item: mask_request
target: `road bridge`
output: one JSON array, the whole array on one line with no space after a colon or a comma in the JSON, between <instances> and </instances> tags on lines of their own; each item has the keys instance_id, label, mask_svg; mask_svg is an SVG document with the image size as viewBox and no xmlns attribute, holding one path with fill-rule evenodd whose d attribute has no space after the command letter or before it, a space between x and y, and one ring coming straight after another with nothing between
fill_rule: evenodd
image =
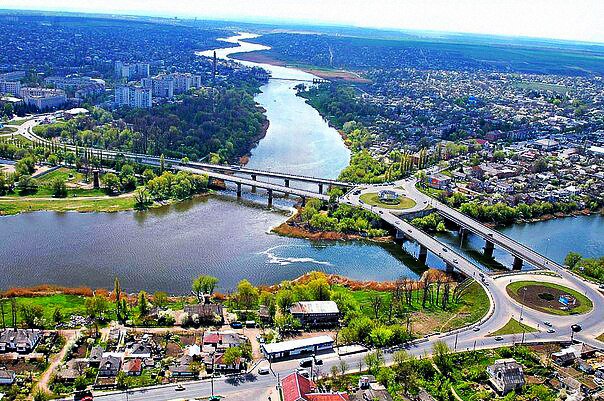
<instances>
[{"instance_id":1,"label":"road bridge","mask_svg":"<svg viewBox=\"0 0 604 401\"><path fill-rule=\"evenodd\" d=\"M524 261L537 268L544 269L552 267L563 268L552 260L523 245L503 234L486 226L479 222L448 206L433 199L431 203L437 213L438 213L447 220L458 225L462 231L462 235L464 235L464 229L481 237L485 240L484 252L486 257L492 257L495 246L505 250L514 256L513 268L516 270L521 270Z\"/></svg>"},{"instance_id":2,"label":"road bridge","mask_svg":"<svg viewBox=\"0 0 604 401\"><path fill-rule=\"evenodd\" d=\"M286 78L278 78L270 77L269 80L279 80L284 81L301 82L305 82L315 84L325 83L329 83L331 81L324 79L317 78L311 79L306 79Z\"/></svg>"}]
</instances>

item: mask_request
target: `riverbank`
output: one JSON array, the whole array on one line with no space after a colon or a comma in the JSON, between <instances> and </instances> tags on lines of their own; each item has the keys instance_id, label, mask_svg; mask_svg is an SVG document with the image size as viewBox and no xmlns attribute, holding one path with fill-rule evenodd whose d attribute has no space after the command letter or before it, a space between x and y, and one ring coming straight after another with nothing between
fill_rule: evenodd
<instances>
[{"instance_id":1,"label":"riverbank","mask_svg":"<svg viewBox=\"0 0 604 401\"><path fill-rule=\"evenodd\" d=\"M279 59L279 55L269 50L262 50L258 51L243 53L236 53L229 55L232 59L276 66L292 68L298 69L326 80L362 84L366 84L371 83L371 81L353 72L344 70L326 69L294 63L293 64L287 63Z\"/></svg>"}]
</instances>

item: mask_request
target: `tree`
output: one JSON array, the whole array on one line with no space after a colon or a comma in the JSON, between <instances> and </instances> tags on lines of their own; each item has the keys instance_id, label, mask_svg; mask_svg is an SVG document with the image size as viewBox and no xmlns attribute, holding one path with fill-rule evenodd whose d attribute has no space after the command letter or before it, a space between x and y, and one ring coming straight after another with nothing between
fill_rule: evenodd
<instances>
[{"instance_id":1,"label":"tree","mask_svg":"<svg viewBox=\"0 0 604 401\"><path fill-rule=\"evenodd\" d=\"M43 316L43 308L39 305L22 304L20 310L21 308L21 316L26 325L30 328L33 328L41 326L40 321Z\"/></svg>"},{"instance_id":2,"label":"tree","mask_svg":"<svg viewBox=\"0 0 604 401\"><path fill-rule=\"evenodd\" d=\"M566 256L564 260L564 264L568 266L572 269L582 260L582 255L578 253L574 252L569 252Z\"/></svg>"},{"instance_id":3,"label":"tree","mask_svg":"<svg viewBox=\"0 0 604 401\"><path fill-rule=\"evenodd\" d=\"M160 157L160 173L163 173L165 170L165 158L164 154L161 154Z\"/></svg>"},{"instance_id":4,"label":"tree","mask_svg":"<svg viewBox=\"0 0 604 401\"><path fill-rule=\"evenodd\" d=\"M219 281L219 279L215 277L207 275L201 275L193 281L192 288L193 292L197 299L198 303L201 303L203 300L203 295L206 294L212 295L214 291L216 286Z\"/></svg>"},{"instance_id":5,"label":"tree","mask_svg":"<svg viewBox=\"0 0 604 401\"><path fill-rule=\"evenodd\" d=\"M142 318L148 314L148 310L147 295L145 291L140 291L138 297L138 302L139 314Z\"/></svg>"},{"instance_id":6,"label":"tree","mask_svg":"<svg viewBox=\"0 0 604 401\"><path fill-rule=\"evenodd\" d=\"M375 352L370 353L365 356L364 361L370 373L375 376L384 362L384 358L381 350L377 349Z\"/></svg>"},{"instance_id":7,"label":"tree","mask_svg":"<svg viewBox=\"0 0 604 401\"><path fill-rule=\"evenodd\" d=\"M18 191L22 194L27 194L35 192L37 188L37 183L35 179L34 179L29 175L21 175L17 184Z\"/></svg>"},{"instance_id":8,"label":"tree","mask_svg":"<svg viewBox=\"0 0 604 401\"><path fill-rule=\"evenodd\" d=\"M113 173L108 173L103 176L102 181L104 186L107 193L112 194L119 192L120 188L120 181L118 177Z\"/></svg>"},{"instance_id":9,"label":"tree","mask_svg":"<svg viewBox=\"0 0 604 401\"><path fill-rule=\"evenodd\" d=\"M55 178L51 183L52 192L54 197L60 198L64 198L67 197L67 189L65 180L59 178Z\"/></svg>"},{"instance_id":10,"label":"tree","mask_svg":"<svg viewBox=\"0 0 604 401\"><path fill-rule=\"evenodd\" d=\"M289 289L283 289L278 292L276 296L276 303L281 313L288 313L290 309L294 302L294 296L293 292Z\"/></svg>"},{"instance_id":11,"label":"tree","mask_svg":"<svg viewBox=\"0 0 604 401\"><path fill-rule=\"evenodd\" d=\"M87 385L86 375L81 375L75 378L74 385L75 389L79 391L86 389Z\"/></svg>"},{"instance_id":12,"label":"tree","mask_svg":"<svg viewBox=\"0 0 604 401\"><path fill-rule=\"evenodd\" d=\"M242 352L241 348L236 346L237 347L230 347L226 349L223 355L223 360L226 365L229 366L235 365L237 362L242 356Z\"/></svg>"},{"instance_id":13,"label":"tree","mask_svg":"<svg viewBox=\"0 0 604 401\"><path fill-rule=\"evenodd\" d=\"M433 346L433 358L436 365L445 376L449 376L452 370L451 350L445 342L441 341L436 341Z\"/></svg>"},{"instance_id":14,"label":"tree","mask_svg":"<svg viewBox=\"0 0 604 401\"><path fill-rule=\"evenodd\" d=\"M61 323L63 320L63 315L60 308L58 307L54 309L53 316L53 321L57 324Z\"/></svg>"},{"instance_id":15,"label":"tree","mask_svg":"<svg viewBox=\"0 0 604 401\"><path fill-rule=\"evenodd\" d=\"M34 173L35 171L35 161L33 157L29 156L21 159L15 164L15 170L16 174L20 177L24 175L30 175Z\"/></svg>"},{"instance_id":16,"label":"tree","mask_svg":"<svg viewBox=\"0 0 604 401\"><path fill-rule=\"evenodd\" d=\"M148 209L149 205L151 205L153 201L149 192L146 188L138 188L134 193L135 208L138 210L144 210Z\"/></svg>"},{"instance_id":17,"label":"tree","mask_svg":"<svg viewBox=\"0 0 604 401\"><path fill-rule=\"evenodd\" d=\"M249 281L244 279L245 280L240 281L237 287L237 291L234 295L235 302L239 309L246 310L250 310L256 306L258 302L259 298L259 292L257 288L252 285Z\"/></svg>"},{"instance_id":18,"label":"tree","mask_svg":"<svg viewBox=\"0 0 604 401\"><path fill-rule=\"evenodd\" d=\"M153 304L158 307L162 308L166 306L168 302L168 294L162 291L158 291L154 293L153 298Z\"/></svg>"},{"instance_id":19,"label":"tree","mask_svg":"<svg viewBox=\"0 0 604 401\"><path fill-rule=\"evenodd\" d=\"M371 296L370 301L372 309L374 313L375 319L378 320L380 311L381 311L382 306L383 302L383 299L380 294L376 294Z\"/></svg>"}]
</instances>

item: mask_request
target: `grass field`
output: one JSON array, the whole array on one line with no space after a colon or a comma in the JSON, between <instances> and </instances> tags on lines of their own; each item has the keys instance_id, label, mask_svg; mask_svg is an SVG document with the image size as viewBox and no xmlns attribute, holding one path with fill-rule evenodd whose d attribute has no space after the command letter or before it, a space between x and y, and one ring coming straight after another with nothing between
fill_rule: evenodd
<instances>
[{"instance_id":1,"label":"grass field","mask_svg":"<svg viewBox=\"0 0 604 401\"><path fill-rule=\"evenodd\" d=\"M86 316L85 305L85 297L75 295L55 294L53 295L34 297L17 297L17 308L21 307L25 305L33 305L42 307L43 315L45 320L50 327L53 322L53 316L55 309L59 309L64 317L74 314ZM4 300L4 306L6 325L9 326L13 325L10 309L10 302ZM22 319L21 313L17 312L17 324L21 323Z\"/></svg>"},{"instance_id":2,"label":"grass field","mask_svg":"<svg viewBox=\"0 0 604 401\"><path fill-rule=\"evenodd\" d=\"M591 311L593 307L593 303L587 297L580 293L567 287L553 283L528 281L520 281L509 284L506 288L508 294L518 302L523 304L528 307L547 313L558 315L563 315L582 314ZM563 310L550 305L556 305L557 298L551 301L549 306L547 301L538 298L542 295L535 292L542 292L541 288L551 289L554 294L562 293L568 294L574 297L579 303L579 305L569 310ZM521 288L527 288L526 294L521 294Z\"/></svg>"},{"instance_id":3,"label":"grass field","mask_svg":"<svg viewBox=\"0 0 604 401\"><path fill-rule=\"evenodd\" d=\"M487 314L490 306L489 298L483 289L479 284L474 282L469 287L458 303L453 305L448 310L443 310L438 306L432 306L428 304L425 309L421 307L421 297L414 293L412 305L407 309L414 314L413 321L413 330L416 335L422 335L438 331L443 332L463 327L478 322L481 318ZM378 294L382 296L384 300L384 304L382 314L386 313L389 305L392 294L386 291L364 290L351 291L345 287L339 286L334 286L333 291L344 291L351 295L359 304L364 315L373 319L375 316L371 306L371 298Z\"/></svg>"},{"instance_id":4,"label":"grass field","mask_svg":"<svg viewBox=\"0 0 604 401\"><path fill-rule=\"evenodd\" d=\"M102 199L71 199L67 198L59 199L59 198L50 200L46 199L38 199L31 197L26 197L7 200L6 199L0 200L0 215L11 215L25 212L44 211L50 211L65 212L69 211L86 212L116 212L134 209L135 203L132 196L126 197L109 197Z\"/></svg>"},{"instance_id":5,"label":"grass field","mask_svg":"<svg viewBox=\"0 0 604 401\"><path fill-rule=\"evenodd\" d=\"M379 198L379 194L375 193L365 193L360 196L360 199L367 204L387 209L408 209L413 207L417 204L411 199L403 196L399 197L398 202L393 204L385 203L381 202Z\"/></svg>"},{"instance_id":6,"label":"grass field","mask_svg":"<svg viewBox=\"0 0 604 401\"><path fill-rule=\"evenodd\" d=\"M537 332L537 329L522 323L514 319L510 319L503 327L487 336L491 336L489 337L495 336L516 334Z\"/></svg>"}]
</instances>

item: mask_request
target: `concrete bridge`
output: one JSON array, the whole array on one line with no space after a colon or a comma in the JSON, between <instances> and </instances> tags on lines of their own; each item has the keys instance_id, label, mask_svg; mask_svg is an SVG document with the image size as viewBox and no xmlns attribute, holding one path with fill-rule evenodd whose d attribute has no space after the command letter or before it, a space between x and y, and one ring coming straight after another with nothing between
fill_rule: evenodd
<instances>
[{"instance_id":1,"label":"concrete bridge","mask_svg":"<svg viewBox=\"0 0 604 401\"><path fill-rule=\"evenodd\" d=\"M537 268L544 269L554 267L561 268L563 267L550 259L523 245L503 234L486 226L479 222L448 206L438 201L432 201L432 205L437 213L447 220L459 226L461 236L467 235L467 232L471 232L481 237L485 240L484 253L486 257L492 257L495 245L514 256L513 270L519 270L522 268L524 261Z\"/></svg>"},{"instance_id":2,"label":"concrete bridge","mask_svg":"<svg viewBox=\"0 0 604 401\"><path fill-rule=\"evenodd\" d=\"M289 81L296 82L303 82L315 84L327 83L331 82L328 80L319 78L307 79L284 78L275 78L271 77L268 79L273 80Z\"/></svg>"}]
</instances>

